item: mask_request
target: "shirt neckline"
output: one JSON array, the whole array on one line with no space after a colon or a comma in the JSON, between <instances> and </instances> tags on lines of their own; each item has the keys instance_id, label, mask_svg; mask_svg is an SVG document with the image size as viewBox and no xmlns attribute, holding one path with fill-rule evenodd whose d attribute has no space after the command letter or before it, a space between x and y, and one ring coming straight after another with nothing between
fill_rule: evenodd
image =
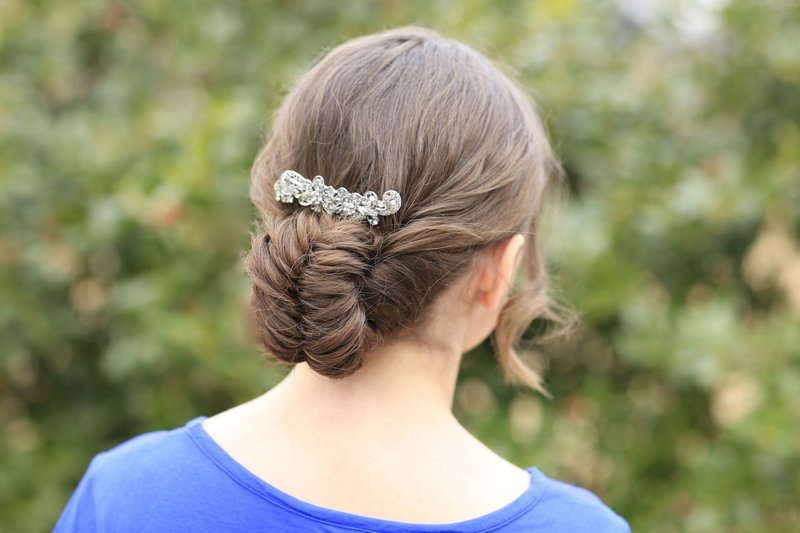
<instances>
[{"instance_id":1,"label":"shirt neckline","mask_svg":"<svg viewBox=\"0 0 800 533\"><path fill-rule=\"evenodd\" d=\"M208 417L204 415L189 420L184 427L188 435L206 456L228 475L245 488L276 505L314 521L356 531L409 532L434 532L455 531L484 532L494 531L512 522L533 508L545 493L547 477L535 466L524 468L531 474L531 483L525 492L504 506L483 515L462 521L445 523L416 523L383 519L360 515L321 506L304 501L275 487L250 471L228 454L205 430L201 422Z\"/></svg>"}]
</instances>

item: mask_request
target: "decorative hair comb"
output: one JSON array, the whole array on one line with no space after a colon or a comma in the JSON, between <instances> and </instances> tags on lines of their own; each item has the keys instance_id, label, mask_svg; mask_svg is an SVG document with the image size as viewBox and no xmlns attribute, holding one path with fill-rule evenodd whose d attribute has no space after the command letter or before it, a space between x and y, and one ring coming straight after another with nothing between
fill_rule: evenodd
<instances>
[{"instance_id":1,"label":"decorative hair comb","mask_svg":"<svg viewBox=\"0 0 800 533\"><path fill-rule=\"evenodd\" d=\"M335 188L324 183L324 177L317 175L311 181L293 170L285 170L274 185L277 200L286 203L291 203L296 198L301 206L311 206L312 210L319 211L324 210L329 213L339 215L345 218L359 220L368 220L371 225L378 225L378 215L386 216L396 213L401 205L401 199L399 193L393 190L386 190L380 200L374 191L369 191L362 195L356 192L350 192L344 187Z\"/></svg>"}]
</instances>

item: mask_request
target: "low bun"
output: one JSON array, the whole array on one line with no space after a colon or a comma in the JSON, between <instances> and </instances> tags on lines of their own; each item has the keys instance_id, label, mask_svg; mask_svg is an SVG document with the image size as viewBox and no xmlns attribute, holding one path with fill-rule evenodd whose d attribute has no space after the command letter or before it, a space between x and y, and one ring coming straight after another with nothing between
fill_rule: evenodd
<instances>
[{"instance_id":1,"label":"low bun","mask_svg":"<svg viewBox=\"0 0 800 533\"><path fill-rule=\"evenodd\" d=\"M381 237L359 221L336 218L323 212L315 213L307 208L266 218L253 237L250 250L245 259L245 268L252 282L251 303L259 339L266 350L280 362L289 365L305 361L317 373L333 378L347 377L362 366L364 353L379 343L382 337L368 318L362 294L364 282L379 250Z\"/></svg>"}]
</instances>

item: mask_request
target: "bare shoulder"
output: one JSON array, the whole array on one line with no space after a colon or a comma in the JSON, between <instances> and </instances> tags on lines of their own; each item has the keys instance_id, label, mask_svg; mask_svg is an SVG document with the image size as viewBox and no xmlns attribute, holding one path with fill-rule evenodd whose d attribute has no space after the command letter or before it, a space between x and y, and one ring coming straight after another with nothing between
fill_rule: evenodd
<instances>
[{"instance_id":1,"label":"bare shoulder","mask_svg":"<svg viewBox=\"0 0 800 533\"><path fill-rule=\"evenodd\" d=\"M278 422L266 415L261 406L264 396L259 396L205 418L202 422L202 427L209 436L227 452L236 459L245 458L254 453L264 453L274 444L281 435L280 426Z\"/></svg>"},{"instance_id":2,"label":"bare shoulder","mask_svg":"<svg viewBox=\"0 0 800 533\"><path fill-rule=\"evenodd\" d=\"M445 473L448 479L454 480L458 483L464 483L463 487L473 489L475 500L488 497L492 502L490 508L497 509L507 504L520 496L530 488L532 481L530 473L524 469L512 463L491 449L464 429L465 438L451 450L451 471Z\"/></svg>"}]
</instances>

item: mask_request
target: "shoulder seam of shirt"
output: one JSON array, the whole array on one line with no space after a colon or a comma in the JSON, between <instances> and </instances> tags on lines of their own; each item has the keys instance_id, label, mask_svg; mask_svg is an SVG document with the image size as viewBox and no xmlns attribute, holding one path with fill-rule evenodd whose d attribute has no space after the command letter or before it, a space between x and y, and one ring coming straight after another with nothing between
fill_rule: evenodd
<instances>
[{"instance_id":1,"label":"shoulder seam of shirt","mask_svg":"<svg viewBox=\"0 0 800 533\"><path fill-rule=\"evenodd\" d=\"M238 484L257 496L286 510L293 513L316 522L345 529L367 533L374 533L374 531L344 524L340 522L332 522L315 516L289 505L282 501L275 498L268 494L256 490L241 480L223 464L221 463L207 451L202 443L198 442L196 435L194 435L190 428L186 428L186 432L197 448L219 468ZM541 491L535 499L519 511L500 523L491 526L487 528L472 532L474 533L490 533L504 527L518 518L535 506L540 501L547 490L547 483L545 482ZM399 521L397 525L401 524Z\"/></svg>"}]
</instances>

